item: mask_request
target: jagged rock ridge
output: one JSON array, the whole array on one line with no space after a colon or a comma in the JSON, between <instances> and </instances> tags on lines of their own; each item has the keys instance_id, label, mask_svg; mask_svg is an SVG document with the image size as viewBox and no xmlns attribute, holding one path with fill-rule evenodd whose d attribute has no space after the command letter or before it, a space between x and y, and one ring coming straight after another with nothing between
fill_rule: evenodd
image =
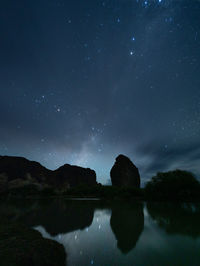
<instances>
[{"instance_id":1,"label":"jagged rock ridge","mask_svg":"<svg viewBox=\"0 0 200 266\"><path fill-rule=\"evenodd\" d=\"M52 186L56 188L67 188L76 186L81 184L85 184L89 186L96 185L96 174L93 170L67 164L61 167L54 171L52 171L44 167L40 164L38 162L30 161L22 157L4 156L0 156L0 191L14 187L22 186L28 184L36 184L40 186L47 185Z\"/></svg>"}]
</instances>

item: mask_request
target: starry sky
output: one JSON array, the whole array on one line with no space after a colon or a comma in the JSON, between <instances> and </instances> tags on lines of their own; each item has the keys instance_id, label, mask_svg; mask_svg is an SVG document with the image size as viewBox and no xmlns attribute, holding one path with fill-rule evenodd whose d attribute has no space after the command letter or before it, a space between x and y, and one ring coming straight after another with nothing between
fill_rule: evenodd
<instances>
[{"instance_id":1,"label":"starry sky","mask_svg":"<svg viewBox=\"0 0 200 266\"><path fill-rule=\"evenodd\" d=\"M41 0L30 1L24 0L1 0L0 17L0 155L22 156L39 162L50 169L54 169L66 163L89 167L96 171L98 182L105 184L109 182L109 173L117 155L122 153L128 156L139 168L143 184L157 172L179 168L191 171L200 177L200 0Z\"/></svg>"}]
</instances>

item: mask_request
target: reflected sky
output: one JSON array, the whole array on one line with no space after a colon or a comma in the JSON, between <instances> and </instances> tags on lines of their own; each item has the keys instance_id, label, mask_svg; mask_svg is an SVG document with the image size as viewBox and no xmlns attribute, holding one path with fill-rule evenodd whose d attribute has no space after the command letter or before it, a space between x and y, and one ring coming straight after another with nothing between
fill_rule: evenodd
<instances>
[{"instance_id":1,"label":"reflected sky","mask_svg":"<svg viewBox=\"0 0 200 266\"><path fill-rule=\"evenodd\" d=\"M141 227L140 223L132 223L133 228L128 231L125 227L121 226L121 232L114 233L111 226L111 221L113 213L118 209L122 214L120 223L125 224L130 224L129 216L130 217L138 207L133 205L132 212L129 207L132 205L128 204L129 212L124 211L124 207L127 209L125 203L114 207L95 209L92 225L81 230L77 230L69 233L62 233L52 237L43 226L36 226L35 229L39 230L45 238L53 239L63 244L68 256L67 261L67 265L73 266L86 265L108 265L113 266L120 265L167 265L165 266L174 265L193 265L195 266L200 264L200 256L199 252L200 248L200 239L197 235L196 239L188 234L182 234L181 230L170 234L159 225L158 220L152 218L146 206L144 206L143 215L144 213L144 229L140 232L137 241L128 252L125 254L118 244L120 235L124 235L123 239L129 240L130 236L134 236L133 232L139 229L135 227ZM179 226L182 227L181 220L181 216L178 222L179 222ZM192 221L188 220L189 226L192 226ZM138 219L137 215L137 211L135 211L135 218ZM174 208L171 204L171 211L173 212ZM183 219L185 214L182 211ZM168 219L166 216L162 219ZM162 216L162 211L159 217Z\"/></svg>"}]
</instances>

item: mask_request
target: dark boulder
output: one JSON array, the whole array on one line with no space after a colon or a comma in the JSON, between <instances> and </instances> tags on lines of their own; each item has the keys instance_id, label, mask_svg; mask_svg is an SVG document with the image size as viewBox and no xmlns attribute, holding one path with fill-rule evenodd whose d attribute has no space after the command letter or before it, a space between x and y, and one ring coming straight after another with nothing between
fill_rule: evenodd
<instances>
[{"instance_id":1,"label":"dark boulder","mask_svg":"<svg viewBox=\"0 0 200 266\"><path fill-rule=\"evenodd\" d=\"M130 187L130 186L138 188L140 187L140 177L138 169L131 161L129 158L123 155L119 155L116 159L115 163L111 170L110 174L112 183L112 185L117 186L123 186Z\"/></svg>"},{"instance_id":2,"label":"dark boulder","mask_svg":"<svg viewBox=\"0 0 200 266\"><path fill-rule=\"evenodd\" d=\"M66 265L66 254L63 246L55 241L53 240L43 238L39 232L29 228L21 224L17 224L8 223L4 224L0 223L0 265L3 266L49 266Z\"/></svg>"}]
</instances>

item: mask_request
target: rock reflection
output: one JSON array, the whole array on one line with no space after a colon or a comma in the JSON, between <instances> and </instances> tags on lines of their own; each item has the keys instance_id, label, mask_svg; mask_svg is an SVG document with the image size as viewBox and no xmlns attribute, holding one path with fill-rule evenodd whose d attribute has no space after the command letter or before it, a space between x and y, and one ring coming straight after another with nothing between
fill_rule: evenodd
<instances>
[{"instance_id":1,"label":"rock reflection","mask_svg":"<svg viewBox=\"0 0 200 266\"><path fill-rule=\"evenodd\" d=\"M152 219L156 221L158 225L162 228L169 234L177 234L189 236L195 238L199 236L200 236L200 205L198 204L184 203L147 203L147 208L148 212L152 218Z\"/></svg>"},{"instance_id":2,"label":"rock reflection","mask_svg":"<svg viewBox=\"0 0 200 266\"><path fill-rule=\"evenodd\" d=\"M110 221L110 224L113 232L117 240L117 245L120 250L125 254L132 250L135 247L138 240L144 228L144 223L143 204L139 203L135 204L124 204L120 203L120 207L119 205L115 206L112 207L112 213Z\"/></svg>"},{"instance_id":3,"label":"rock reflection","mask_svg":"<svg viewBox=\"0 0 200 266\"><path fill-rule=\"evenodd\" d=\"M55 236L62 233L67 233L88 227L92 224L94 213L94 207L92 203L88 201L61 201L57 200L52 202L43 202L37 205L34 211L33 210L29 213L22 216L19 219L23 222L32 227L43 226L48 233L52 236Z\"/></svg>"}]
</instances>

